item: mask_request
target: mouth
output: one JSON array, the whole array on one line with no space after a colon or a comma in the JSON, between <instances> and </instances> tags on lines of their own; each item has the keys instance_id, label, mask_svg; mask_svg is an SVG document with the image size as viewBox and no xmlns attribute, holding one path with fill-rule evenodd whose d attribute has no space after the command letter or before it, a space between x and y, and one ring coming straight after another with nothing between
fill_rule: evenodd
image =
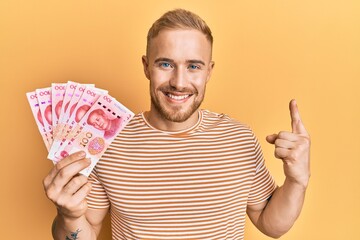
<instances>
[{"instance_id":1,"label":"mouth","mask_svg":"<svg viewBox=\"0 0 360 240\"><path fill-rule=\"evenodd\" d=\"M177 93L163 92L166 97L172 102L184 102L188 100L193 94L183 94Z\"/></svg>"}]
</instances>

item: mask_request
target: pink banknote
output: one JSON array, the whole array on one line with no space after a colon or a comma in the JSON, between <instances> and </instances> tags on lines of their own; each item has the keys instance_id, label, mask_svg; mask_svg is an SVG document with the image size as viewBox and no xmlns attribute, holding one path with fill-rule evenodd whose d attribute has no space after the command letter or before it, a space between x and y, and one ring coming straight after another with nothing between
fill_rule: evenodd
<instances>
[{"instance_id":1,"label":"pink banknote","mask_svg":"<svg viewBox=\"0 0 360 240\"><path fill-rule=\"evenodd\" d=\"M69 120L70 116L73 112L76 107L78 102L83 94L86 87L86 85L80 84L78 84L75 89L69 102L67 105L69 106L64 109L64 112L61 118L62 129L58 131L56 138L60 140L65 136L66 132L66 125Z\"/></svg>"},{"instance_id":2,"label":"pink banknote","mask_svg":"<svg viewBox=\"0 0 360 240\"><path fill-rule=\"evenodd\" d=\"M53 134L54 136L54 140L58 139L59 137L59 131L62 131L64 124L62 120L65 112L69 104L75 90L79 83L68 81L66 85L64 96L62 101L59 116L58 120L59 119Z\"/></svg>"},{"instance_id":3,"label":"pink banknote","mask_svg":"<svg viewBox=\"0 0 360 240\"><path fill-rule=\"evenodd\" d=\"M115 99L110 96L106 90L95 88L93 84L82 84L70 81L67 83L57 83L47 88L42 88L26 94L35 120L49 154L47 157L55 163L72 153L82 150L86 152L87 157L91 159L91 166L80 173L88 176L100 158L116 136L121 131L134 115L134 114Z\"/></svg>"},{"instance_id":4,"label":"pink banknote","mask_svg":"<svg viewBox=\"0 0 360 240\"><path fill-rule=\"evenodd\" d=\"M91 107L98 99L101 95L105 95L109 93L108 92L107 90L100 89L92 87L87 87L84 92L77 104L72 113L69 117L67 121L64 130L65 128L65 134L62 138L62 142L72 139L77 131L77 129L75 128L82 118Z\"/></svg>"},{"instance_id":5,"label":"pink banknote","mask_svg":"<svg viewBox=\"0 0 360 240\"><path fill-rule=\"evenodd\" d=\"M32 92L30 92L26 93L27 98L31 108L36 124L43 139L45 145L48 151L50 150L50 144L48 140L48 136L46 134L46 130L44 124L44 120L41 114L41 113L36 92L34 91Z\"/></svg>"},{"instance_id":6,"label":"pink banknote","mask_svg":"<svg viewBox=\"0 0 360 240\"><path fill-rule=\"evenodd\" d=\"M87 157L91 159L91 165L80 173L88 176L109 145L120 131L121 131L134 115L133 113L109 95L106 95L101 95L97 101L95 102L78 123L79 127L74 135L74 138L67 142L62 150L58 152L55 158L48 156L50 160L58 161L72 153L82 150L86 152Z\"/></svg>"},{"instance_id":7,"label":"pink banknote","mask_svg":"<svg viewBox=\"0 0 360 240\"><path fill-rule=\"evenodd\" d=\"M66 87L62 104L60 111L58 123L54 131L53 135L54 141L62 140L61 139L62 134L67 118L68 118L67 114L71 108L71 106L68 110L68 108L77 88L81 86L84 87L87 85L92 86L94 86L94 84L81 84L76 82L68 81L66 85Z\"/></svg>"},{"instance_id":8,"label":"pink banknote","mask_svg":"<svg viewBox=\"0 0 360 240\"><path fill-rule=\"evenodd\" d=\"M65 93L66 85L68 84L64 83L52 83L51 86L51 92L52 106L53 104L52 111L52 125L54 131L55 129L58 124L59 119L63 101Z\"/></svg>"},{"instance_id":9,"label":"pink banknote","mask_svg":"<svg viewBox=\"0 0 360 240\"><path fill-rule=\"evenodd\" d=\"M52 145L49 154L50 159L54 158L56 154L66 141L66 139L71 139L73 136L72 132L76 133L76 129L73 128L77 126L77 124L90 108L97 99L102 95L108 93L108 91L100 89L87 85L84 90L82 96L77 100L79 101L72 106L73 110L68 112L72 115L70 115L63 124L63 130L59 132Z\"/></svg>"},{"instance_id":10,"label":"pink banknote","mask_svg":"<svg viewBox=\"0 0 360 240\"><path fill-rule=\"evenodd\" d=\"M49 144L51 145L53 141L52 126L52 108L51 93L51 89L52 88L48 87L46 88L36 89L36 92L40 109L41 114L43 121L43 125L44 125Z\"/></svg>"}]
</instances>

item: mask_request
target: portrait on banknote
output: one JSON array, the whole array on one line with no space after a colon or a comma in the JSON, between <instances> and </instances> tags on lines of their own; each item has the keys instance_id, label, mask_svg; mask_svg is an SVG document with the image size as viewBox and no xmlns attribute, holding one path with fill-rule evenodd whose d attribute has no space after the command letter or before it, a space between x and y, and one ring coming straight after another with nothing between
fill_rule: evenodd
<instances>
[{"instance_id":1,"label":"portrait on banknote","mask_svg":"<svg viewBox=\"0 0 360 240\"><path fill-rule=\"evenodd\" d=\"M49 125L52 125L52 105L48 105L45 109L44 114L44 116L46 120Z\"/></svg>"},{"instance_id":2,"label":"portrait on banknote","mask_svg":"<svg viewBox=\"0 0 360 240\"><path fill-rule=\"evenodd\" d=\"M95 109L95 110L91 112L88 116L87 121L88 124L95 128L99 130L104 131L104 138L110 138L114 136L117 131L120 127L121 123L121 117L117 117L110 119L110 118L106 113L106 112L101 109Z\"/></svg>"},{"instance_id":3,"label":"portrait on banknote","mask_svg":"<svg viewBox=\"0 0 360 240\"><path fill-rule=\"evenodd\" d=\"M63 101L62 100L58 102L55 107L55 112L57 119L59 119L61 111Z\"/></svg>"},{"instance_id":4,"label":"portrait on banknote","mask_svg":"<svg viewBox=\"0 0 360 240\"><path fill-rule=\"evenodd\" d=\"M87 105L83 105L81 106L77 109L77 110L75 114L75 121L78 123L90 108L92 106Z\"/></svg>"}]
</instances>

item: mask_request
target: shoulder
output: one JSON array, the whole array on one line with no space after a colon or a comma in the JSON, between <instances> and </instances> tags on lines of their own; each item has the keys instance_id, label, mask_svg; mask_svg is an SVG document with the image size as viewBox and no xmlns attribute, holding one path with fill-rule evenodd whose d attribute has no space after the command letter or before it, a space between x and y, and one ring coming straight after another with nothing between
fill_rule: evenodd
<instances>
[{"instance_id":1,"label":"shoulder","mask_svg":"<svg viewBox=\"0 0 360 240\"><path fill-rule=\"evenodd\" d=\"M226 114L222 113L218 113L207 110L200 110L202 111L203 121L203 126L208 129L212 128L221 131L221 130L226 131L231 131L245 134L249 134L253 135L252 129L246 124L235 119Z\"/></svg>"},{"instance_id":2,"label":"shoulder","mask_svg":"<svg viewBox=\"0 0 360 240\"><path fill-rule=\"evenodd\" d=\"M143 119L142 113L139 113L135 114L133 118L129 121L125 127L124 131L126 129L135 129L139 127L140 126L144 126L145 124L144 120Z\"/></svg>"},{"instance_id":3,"label":"shoulder","mask_svg":"<svg viewBox=\"0 0 360 240\"><path fill-rule=\"evenodd\" d=\"M133 118L129 121L118 135L117 137L128 137L132 138L143 134L148 132L151 130L146 124L143 118L142 112L135 114Z\"/></svg>"}]
</instances>

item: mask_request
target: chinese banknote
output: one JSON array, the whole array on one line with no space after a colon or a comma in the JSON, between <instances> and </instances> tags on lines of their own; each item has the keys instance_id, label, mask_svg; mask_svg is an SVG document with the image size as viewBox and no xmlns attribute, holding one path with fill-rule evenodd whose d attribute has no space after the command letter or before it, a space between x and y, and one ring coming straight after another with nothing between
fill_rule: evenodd
<instances>
[{"instance_id":1,"label":"chinese banknote","mask_svg":"<svg viewBox=\"0 0 360 240\"><path fill-rule=\"evenodd\" d=\"M86 152L87 158L91 158L91 164L88 168L84 169L81 173L88 176L109 145L130 120L135 115L114 98L110 96L106 90L97 88L92 84L83 84L70 81L66 83L53 83L50 87L38 89L32 92L26 93L35 120L49 154L47 157L55 163L67 156L75 152L82 150Z\"/></svg>"}]
</instances>

